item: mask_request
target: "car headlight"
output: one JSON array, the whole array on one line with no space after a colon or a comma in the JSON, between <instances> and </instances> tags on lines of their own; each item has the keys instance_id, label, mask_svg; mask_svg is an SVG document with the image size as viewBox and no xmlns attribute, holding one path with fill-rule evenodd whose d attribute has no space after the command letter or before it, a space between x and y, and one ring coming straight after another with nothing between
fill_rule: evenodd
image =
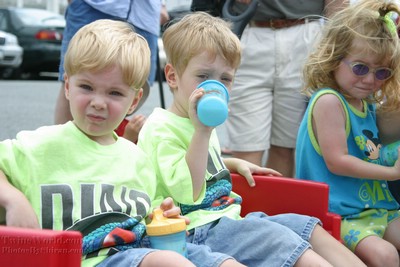
<instances>
[{"instance_id":1,"label":"car headlight","mask_svg":"<svg viewBox=\"0 0 400 267\"><path fill-rule=\"evenodd\" d=\"M6 44L13 45L18 45L18 39L14 36L7 36L6 39Z\"/></svg>"}]
</instances>

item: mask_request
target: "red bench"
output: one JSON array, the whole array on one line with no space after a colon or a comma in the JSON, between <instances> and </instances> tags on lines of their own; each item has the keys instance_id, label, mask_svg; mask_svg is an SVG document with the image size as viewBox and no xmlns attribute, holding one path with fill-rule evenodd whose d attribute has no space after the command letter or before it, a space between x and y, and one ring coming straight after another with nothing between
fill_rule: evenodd
<instances>
[{"instance_id":1,"label":"red bench","mask_svg":"<svg viewBox=\"0 0 400 267\"><path fill-rule=\"evenodd\" d=\"M0 265L10 267L42 266L45 267L77 267L81 266L82 248L82 236L80 232L74 231L60 231L33 229L29 229L12 227L0 226Z\"/></svg>"},{"instance_id":2,"label":"red bench","mask_svg":"<svg viewBox=\"0 0 400 267\"><path fill-rule=\"evenodd\" d=\"M237 174L232 174L233 186L233 191L241 195L243 199L242 208L242 214L243 216L252 211L261 211L267 214L272 215L284 213L295 213L308 215L318 217L322 222L324 228L337 239L340 240L340 233L341 217L336 214L328 212L328 206L329 188L327 184L282 177L271 177L259 175L253 175L256 182L256 187L249 187L245 178ZM12 267L39 266L76 267L81 266L81 241L82 237L79 232L67 231L37 230L0 226L0 261L2 266Z\"/></svg>"},{"instance_id":3,"label":"red bench","mask_svg":"<svg viewBox=\"0 0 400 267\"><path fill-rule=\"evenodd\" d=\"M316 217L322 221L324 229L326 230L334 237L338 240L341 240L340 236L341 216L328 211L329 189L328 185L324 183L281 177L273 177L258 175L253 175L256 183L256 187L250 187L245 178L237 174L232 174L233 186L233 191L241 195L243 199L241 216L243 216L252 211L262 211L269 215L285 213L295 213L308 215Z\"/></svg>"}]
</instances>

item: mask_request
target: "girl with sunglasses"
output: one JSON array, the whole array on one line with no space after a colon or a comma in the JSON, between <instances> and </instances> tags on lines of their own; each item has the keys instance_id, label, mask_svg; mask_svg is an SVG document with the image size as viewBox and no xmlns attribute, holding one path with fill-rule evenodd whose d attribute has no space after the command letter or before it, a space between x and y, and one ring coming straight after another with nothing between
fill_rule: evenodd
<instances>
[{"instance_id":1,"label":"girl with sunglasses","mask_svg":"<svg viewBox=\"0 0 400 267\"><path fill-rule=\"evenodd\" d=\"M400 45L397 33L397 23L400 11L396 3L391 1L361 0L340 11L327 22L317 47L309 56L304 69L305 92L310 98L307 109L299 129L296 150L296 178L312 180L328 183L330 187L329 211L342 215L341 236L344 244L348 247L369 266L399 266L400 232L399 205L389 190L387 181L400 180L400 160L390 167L382 165L379 152L382 146L376 122L376 108L379 103L385 103L378 107L383 111L388 112L399 108L400 98Z\"/></svg>"}]
</instances>

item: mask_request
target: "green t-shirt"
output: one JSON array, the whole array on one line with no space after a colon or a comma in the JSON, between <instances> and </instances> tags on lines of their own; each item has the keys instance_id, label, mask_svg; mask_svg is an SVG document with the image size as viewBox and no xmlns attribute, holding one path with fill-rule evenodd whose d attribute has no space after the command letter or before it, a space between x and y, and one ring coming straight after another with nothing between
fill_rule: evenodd
<instances>
[{"instance_id":1,"label":"green t-shirt","mask_svg":"<svg viewBox=\"0 0 400 267\"><path fill-rule=\"evenodd\" d=\"M171 196L177 204L179 204L184 215L190 218L189 230L198 226L217 220L223 216L225 216L235 219L239 219L241 198L231 190L231 177L222 160L218 138L215 129L213 132L210 139L206 176L204 182L203 190L198 200L194 201L193 198L192 181L185 157L194 132L194 128L190 120L187 118L180 117L170 112L157 107L147 119L145 124L140 132L138 146L144 150L151 160L156 171L158 181L157 185L157 196L165 197Z\"/></svg>"},{"instance_id":2,"label":"green t-shirt","mask_svg":"<svg viewBox=\"0 0 400 267\"><path fill-rule=\"evenodd\" d=\"M143 151L134 144L126 139L115 136L116 140L114 144L105 146L91 140L76 127L71 121L66 124L42 127L34 131L23 131L18 134L16 139L0 142L0 168L5 174L10 182L26 196L32 205L43 228L58 230L64 230L83 218L89 217L96 214L114 211L138 218L142 224L151 207L151 201L157 202L154 198L156 180L154 170ZM100 256L95 262L101 261Z\"/></svg>"}]
</instances>

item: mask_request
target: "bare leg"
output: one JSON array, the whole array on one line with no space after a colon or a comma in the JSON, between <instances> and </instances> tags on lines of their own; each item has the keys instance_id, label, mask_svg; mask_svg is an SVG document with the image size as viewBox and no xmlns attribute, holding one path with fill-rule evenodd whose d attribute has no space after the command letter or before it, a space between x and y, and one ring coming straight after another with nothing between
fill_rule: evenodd
<instances>
[{"instance_id":1,"label":"bare leg","mask_svg":"<svg viewBox=\"0 0 400 267\"><path fill-rule=\"evenodd\" d=\"M313 250L329 262L334 266L344 266L349 267L362 266L366 266L355 254L333 237L319 225L317 225L314 230L311 237L310 242L313 247Z\"/></svg>"},{"instance_id":2,"label":"bare leg","mask_svg":"<svg viewBox=\"0 0 400 267\"><path fill-rule=\"evenodd\" d=\"M278 171L285 177L294 177L294 167L295 163L294 156L294 150L295 149L291 148L280 147L272 145L271 146L268 152L268 157L266 166L273 169Z\"/></svg>"},{"instance_id":3,"label":"bare leg","mask_svg":"<svg viewBox=\"0 0 400 267\"><path fill-rule=\"evenodd\" d=\"M385 232L383 238L392 244L398 249L396 250L400 250L400 233L399 228L400 230L400 218L397 219L389 223L388 227L387 227Z\"/></svg>"},{"instance_id":4,"label":"bare leg","mask_svg":"<svg viewBox=\"0 0 400 267\"><path fill-rule=\"evenodd\" d=\"M233 259L229 259L225 261L219 266L224 267L242 267L247 266L240 263Z\"/></svg>"},{"instance_id":5,"label":"bare leg","mask_svg":"<svg viewBox=\"0 0 400 267\"><path fill-rule=\"evenodd\" d=\"M72 120L72 116L70 112L69 102L67 100L65 96L65 92L64 87L65 83L63 81L62 83L56 103L54 120L55 124L63 124L71 120Z\"/></svg>"},{"instance_id":6,"label":"bare leg","mask_svg":"<svg viewBox=\"0 0 400 267\"><path fill-rule=\"evenodd\" d=\"M312 266L319 267L334 267L330 263L323 258L312 250L310 249L309 249L305 251L297 261L294 266L295 267L314 267Z\"/></svg>"},{"instance_id":7,"label":"bare leg","mask_svg":"<svg viewBox=\"0 0 400 267\"><path fill-rule=\"evenodd\" d=\"M389 267L399 267L399 257L398 252L394 245L381 238L377 236L368 236L359 242L355 250L355 254L367 264L367 266L374 267L382 266Z\"/></svg>"},{"instance_id":8,"label":"bare leg","mask_svg":"<svg viewBox=\"0 0 400 267\"><path fill-rule=\"evenodd\" d=\"M152 252L146 255L143 259L139 266L142 267L157 267L161 266L166 267L195 267L195 265L183 256L176 252L165 250L161 250L153 252Z\"/></svg>"},{"instance_id":9,"label":"bare leg","mask_svg":"<svg viewBox=\"0 0 400 267\"><path fill-rule=\"evenodd\" d=\"M243 152L233 151L232 151L232 157L243 159L260 166L262 166L262 159L264 152L264 151Z\"/></svg>"}]
</instances>

